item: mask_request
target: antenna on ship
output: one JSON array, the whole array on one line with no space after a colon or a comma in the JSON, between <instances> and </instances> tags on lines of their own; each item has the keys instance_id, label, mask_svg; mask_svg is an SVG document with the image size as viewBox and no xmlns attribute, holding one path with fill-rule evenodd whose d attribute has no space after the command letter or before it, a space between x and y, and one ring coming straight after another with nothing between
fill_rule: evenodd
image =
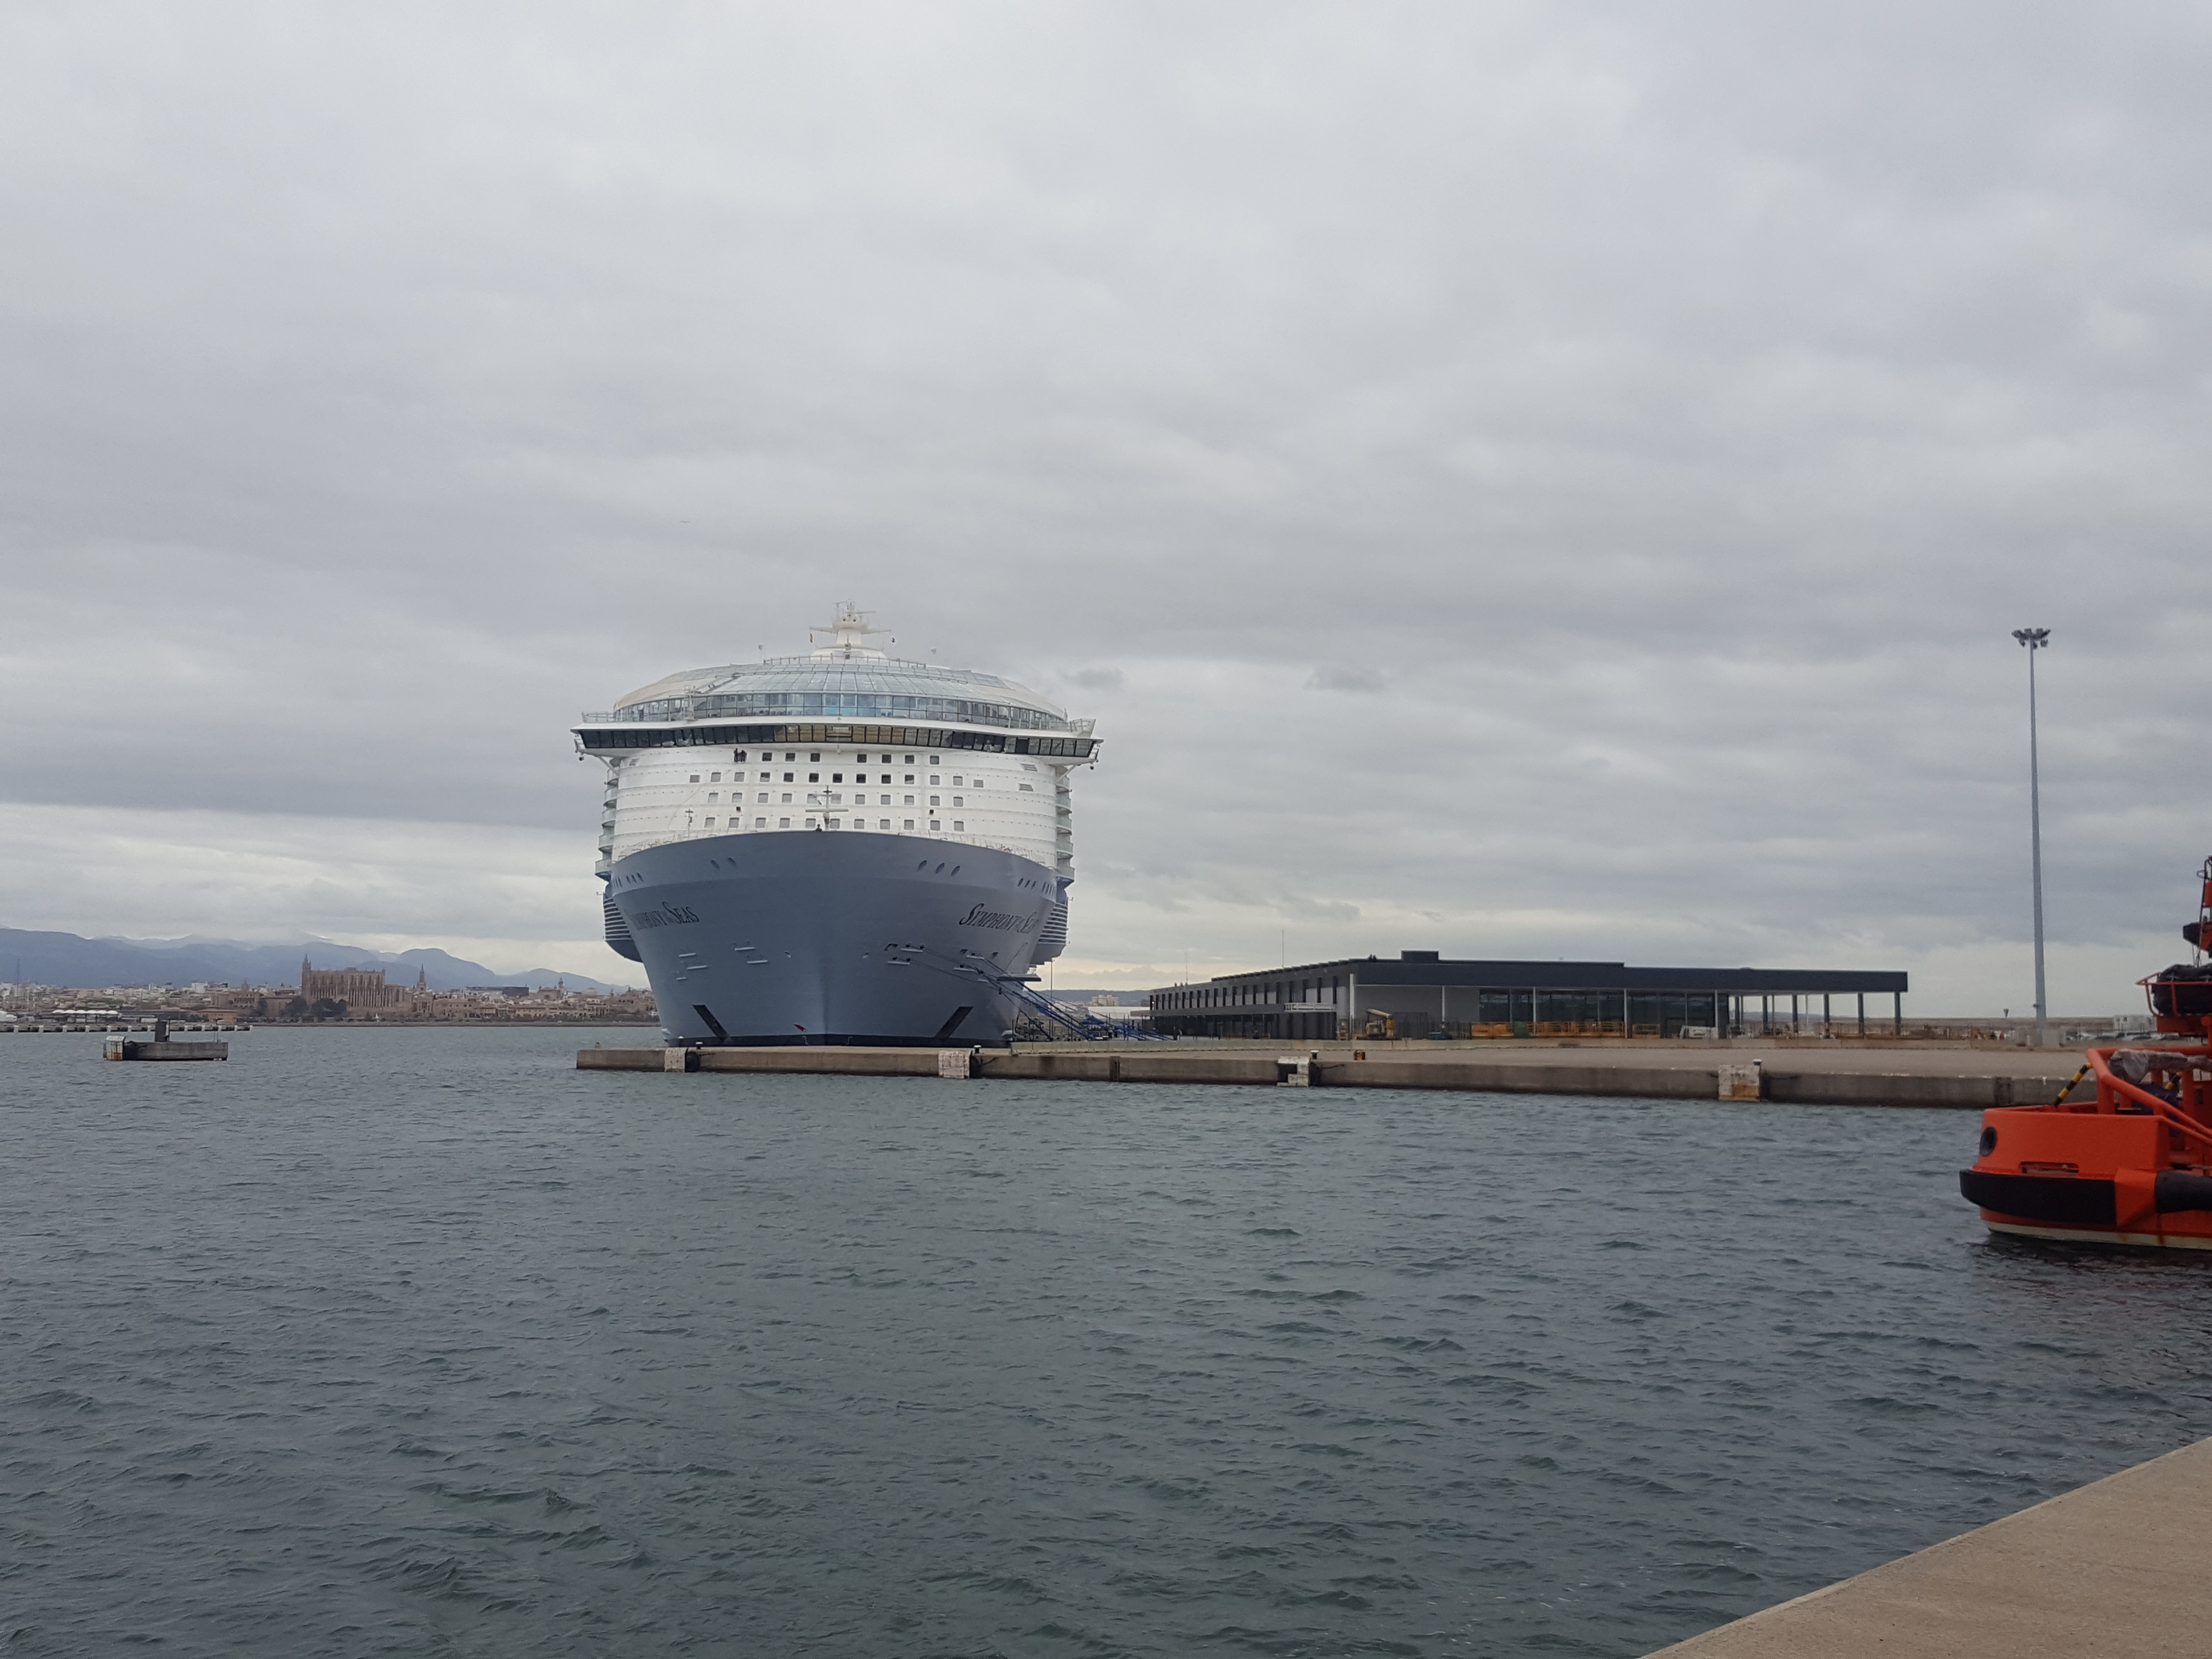
<instances>
[{"instance_id":1,"label":"antenna on ship","mask_svg":"<svg viewBox=\"0 0 2212 1659\"><path fill-rule=\"evenodd\" d=\"M850 601L839 603L833 623L818 626L810 633L810 641L819 633L834 634L835 644L817 647L812 654L817 658L882 658L884 653L866 645L869 636L886 634L888 630L872 625L872 612L863 611Z\"/></svg>"}]
</instances>

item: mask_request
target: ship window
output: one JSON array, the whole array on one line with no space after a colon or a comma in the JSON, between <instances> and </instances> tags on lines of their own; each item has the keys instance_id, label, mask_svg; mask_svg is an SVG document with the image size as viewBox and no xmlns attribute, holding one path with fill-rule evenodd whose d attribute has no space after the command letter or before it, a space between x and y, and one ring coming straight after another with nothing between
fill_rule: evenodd
<instances>
[{"instance_id":1,"label":"ship window","mask_svg":"<svg viewBox=\"0 0 2212 1659\"><path fill-rule=\"evenodd\" d=\"M791 782L794 781L794 775L791 773L787 772L783 775L782 781L787 782Z\"/></svg>"},{"instance_id":2,"label":"ship window","mask_svg":"<svg viewBox=\"0 0 2212 1659\"><path fill-rule=\"evenodd\" d=\"M933 787L939 786L942 781L939 775L931 775L930 782Z\"/></svg>"},{"instance_id":3,"label":"ship window","mask_svg":"<svg viewBox=\"0 0 2212 1659\"><path fill-rule=\"evenodd\" d=\"M963 777L959 775L954 775L952 781L954 787L963 787Z\"/></svg>"},{"instance_id":4,"label":"ship window","mask_svg":"<svg viewBox=\"0 0 2212 1659\"><path fill-rule=\"evenodd\" d=\"M879 805L891 805L891 797L888 794L879 795Z\"/></svg>"},{"instance_id":5,"label":"ship window","mask_svg":"<svg viewBox=\"0 0 2212 1659\"><path fill-rule=\"evenodd\" d=\"M857 762L864 765L867 763L868 757L866 753L860 753L856 756Z\"/></svg>"},{"instance_id":6,"label":"ship window","mask_svg":"<svg viewBox=\"0 0 2212 1659\"><path fill-rule=\"evenodd\" d=\"M953 806L959 807L964 805L964 797L957 795L953 799Z\"/></svg>"},{"instance_id":7,"label":"ship window","mask_svg":"<svg viewBox=\"0 0 2212 1659\"><path fill-rule=\"evenodd\" d=\"M929 828L933 830L939 830L941 825L939 820L933 818L929 821Z\"/></svg>"},{"instance_id":8,"label":"ship window","mask_svg":"<svg viewBox=\"0 0 2212 1659\"><path fill-rule=\"evenodd\" d=\"M791 804L793 798L792 793L785 791L781 795L781 804Z\"/></svg>"},{"instance_id":9,"label":"ship window","mask_svg":"<svg viewBox=\"0 0 2212 1659\"><path fill-rule=\"evenodd\" d=\"M779 818L779 828L788 830L791 826L791 819L787 817Z\"/></svg>"},{"instance_id":10,"label":"ship window","mask_svg":"<svg viewBox=\"0 0 2212 1659\"><path fill-rule=\"evenodd\" d=\"M819 763L822 757L820 752L811 752L809 757L811 763Z\"/></svg>"},{"instance_id":11,"label":"ship window","mask_svg":"<svg viewBox=\"0 0 2212 1659\"><path fill-rule=\"evenodd\" d=\"M910 784L915 781L915 775L906 775L904 780L906 783Z\"/></svg>"},{"instance_id":12,"label":"ship window","mask_svg":"<svg viewBox=\"0 0 2212 1659\"><path fill-rule=\"evenodd\" d=\"M940 803L940 796L933 795L930 799L930 805L936 808Z\"/></svg>"},{"instance_id":13,"label":"ship window","mask_svg":"<svg viewBox=\"0 0 2212 1659\"><path fill-rule=\"evenodd\" d=\"M721 774L719 770L711 774L708 781L719 783L721 780Z\"/></svg>"},{"instance_id":14,"label":"ship window","mask_svg":"<svg viewBox=\"0 0 2212 1659\"><path fill-rule=\"evenodd\" d=\"M754 820L754 829L765 829L767 820L763 817L757 817Z\"/></svg>"},{"instance_id":15,"label":"ship window","mask_svg":"<svg viewBox=\"0 0 2212 1659\"><path fill-rule=\"evenodd\" d=\"M696 784L702 781L701 775L690 775L689 781L693 784Z\"/></svg>"},{"instance_id":16,"label":"ship window","mask_svg":"<svg viewBox=\"0 0 2212 1659\"><path fill-rule=\"evenodd\" d=\"M936 867L934 873L943 873L945 869L944 864L940 862Z\"/></svg>"},{"instance_id":17,"label":"ship window","mask_svg":"<svg viewBox=\"0 0 2212 1659\"><path fill-rule=\"evenodd\" d=\"M962 866L956 864L952 867L949 874L957 876Z\"/></svg>"},{"instance_id":18,"label":"ship window","mask_svg":"<svg viewBox=\"0 0 2212 1659\"><path fill-rule=\"evenodd\" d=\"M902 763L907 764L911 764L915 763L915 757L912 755L905 755L902 759Z\"/></svg>"},{"instance_id":19,"label":"ship window","mask_svg":"<svg viewBox=\"0 0 2212 1659\"><path fill-rule=\"evenodd\" d=\"M842 772L833 774L831 781L835 783L842 783L843 780Z\"/></svg>"},{"instance_id":20,"label":"ship window","mask_svg":"<svg viewBox=\"0 0 2212 1659\"><path fill-rule=\"evenodd\" d=\"M884 818L878 821L880 829L886 831L891 829L891 819Z\"/></svg>"},{"instance_id":21,"label":"ship window","mask_svg":"<svg viewBox=\"0 0 2212 1659\"><path fill-rule=\"evenodd\" d=\"M748 757L745 750L738 750L733 756L734 760L740 763L745 762Z\"/></svg>"},{"instance_id":22,"label":"ship window","mask_svg":"<svg viewBox=\"0 0 2212 1659\"><path fill-rule=\"evenodd\" d=\"M810 783L819 782L819 773L811 772L807 780Z\"/></svg>"},{"instance_id":23,"label":"ship window","mask_svg":"<svg viewBox=\"0 0 2212 1659\"><path fill-rule=\"evenodd\" d=\"M1021 763L1023 770L1034 773L1037 769L1036 766L1028 763Z\"/></svg>"},{"instance_id":24,"label":"ship window","mask_svg":"<svg viewBox=\"0 0 2212 1659\"><path fill-rule=\"evenodd\" d=\"M757 794L757 804L767 804L769 799L769 793L762 792Z\"/></svg>"},{"instance_id":25,"label":"ship window","mask_svg":"<svg viewBox=\"0 0 2212 1659\"><path fill-rule=\"evenodd\" d=\"M933 755L929 759L929 764L934 766L940 763L939 757Z\"/></svg>"},{"instance_id":26,"label":"ship window","mask_svg":"<svg viewBox=\"0 0 2212 1659\"><path fill-rule=\"evenodd\" d=\"M964 822L955 820L951 828L957 832L964 830Z\"/></svg>"},{"instance_id":27,"label":"ship window","mask_svg":"<svg viewBox=\"0 0 2212 1659\"><path fill-rule=\"evenodd\" d=\"M911 805L915 804L915 796L908 794L902 797L902 805Z\"/></svg>"},{"instance_id":28,"label":"ship window","mask_svg":"<svg viewBox=\"0 0 2212 1659\"><path fill-rule=\"evenodd\" d=\"M915 829L916 823L913 820L903 820L903 828L907 830L911 830Z\"/></svg>"},{"instance_id":29,"label":"ship window","mask_svg":"<svg viewBox=\"0 0 2212 1659\"><path fill-rule=\"evenodd\" d=\"M785 756L785 759L787 763L795 762L796 758L796 752L787 752Z\"/></svg>"},{"instance_id":30,"label":"ship window","mask_svg":"<svg viewBox=\"0 0 2212 1659\"><path fill-rule=\"evenodd\" d=\"M1028 783L1023 783L1018 786L1020 792L1034 793L1034 786Z\"/></svg>"},{"instance_id":31,"label":"ship window","mask_svg":"<svg viewBox=\"0 0 2212 1659\"><path fill-rule=\"evenodd\" d=\"M710 829L715 827L716 820L714 816L708 816L704 820L704 827Z\"/></svg>"}]
</instances>

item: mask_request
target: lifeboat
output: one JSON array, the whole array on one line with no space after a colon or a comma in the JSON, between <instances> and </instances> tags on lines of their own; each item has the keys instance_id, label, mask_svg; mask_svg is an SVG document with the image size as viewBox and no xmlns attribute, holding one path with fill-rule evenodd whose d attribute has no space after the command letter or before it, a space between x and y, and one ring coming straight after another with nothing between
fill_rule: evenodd
<instances>
[{"instance_id":1,"label":"lifeboat","mask_svg":"<svg viewBox=\"0 0 2212 1659\"><path fill-rule=\"evenodd\" d=\"M2199 919L2182 930L2193 957L2142 981L2156 1036L2136 1044L2091 1048L2075 1079L2050 1105L1993 1109L1984 1113L1977 1161L1960 1173L1960 1190L1993 1231L2058 1240L2212 1250L2212 859L2200 871Z\"/></svg>"}]
</instances>

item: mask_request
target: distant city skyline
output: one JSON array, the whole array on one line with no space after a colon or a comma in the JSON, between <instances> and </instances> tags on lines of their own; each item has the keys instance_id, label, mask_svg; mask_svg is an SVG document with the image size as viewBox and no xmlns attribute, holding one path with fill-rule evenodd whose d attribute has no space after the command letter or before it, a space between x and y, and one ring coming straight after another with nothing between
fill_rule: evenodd
<instances>
[{"instance_id":1,"label":"distant city skyline","mask_svg":"<svg viewBox=\"0 0 2212 1659\"><path fill-rule=\"evenodd\" d=\"M0 194L11 220L0 559L0 853L13 877L0 925L33 930L422 946L622 981L592 881L599 769L572 758L570 725L671 671L796 652L836 600L871 608L906 655L1008 675L1098 723L1101 764L1079 774L1071 940L1058 980L1119 989L1366 952L1906 969L1916 1013L1988 1013L2033 1001L2025 696L2014 627L2038 625L2050 1006L2071 1013L2138 1008L2135 979L2179 957L2212 826L2204 527L2212 517L2200 243L2212 187L2202 21L2166 9L1460 8L852 8L785 14L30 9L0 18Z\"/></svg>"}]
</instances>

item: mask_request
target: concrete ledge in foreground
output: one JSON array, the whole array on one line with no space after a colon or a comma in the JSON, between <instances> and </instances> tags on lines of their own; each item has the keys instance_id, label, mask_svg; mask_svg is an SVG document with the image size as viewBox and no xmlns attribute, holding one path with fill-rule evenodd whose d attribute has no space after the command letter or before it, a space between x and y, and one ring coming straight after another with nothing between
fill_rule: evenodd
<instances>
[{"instance_id":1,"label":"concrete ledge in foreground","mask_svg":"<svg viewBox=\"0 0 2212 1659\"><path fill-rule=\"evenodd\" d=\"M2212 1439L2155 1459L1865 1573L1659 1650L1668 1659L2077 1659L2106 1655L2136 1659L2198 1659L2212 1650L2212 1552L2206 1540L2205 1518L2212 1501Z\"/></svg>"},{"instance_id":2,"label":"concrete ledge in foreground","mask_svg":"<svg viewBox=\"0 0 2212 1659\"><path fill-rule=\"evenodd\" d=\"M1326 1054L1310 1067L1313 1086L1711 1100L1719 1093L1717 1067L1698 1058L1674 1059L1624 1050L1592 1050L1567 1059L1462 1058L1440 1054L1358 1060ZM1101 1045L1062 1048L984 1049L972 1055L973 1076L988 1079L1273 1085L1279 1081L1278 1055L1271 1051ZM1777 1070L1771 1062L1764 1075L1765 1099L1775 1103L1982 1109L2052 1099L2071 1075L2072 1063L2051 1076L1990 1075L1936 1071ZM787 1047L700 1048L695 1069L711 1072L937 1077L939 1068L937 1048ZM670 1050L656 1048L581 1049L575 1062L580 1069L663 1071ZM1285 1044L1285 1057L1308 1052Z\"/></svg>"}]
</instances>

